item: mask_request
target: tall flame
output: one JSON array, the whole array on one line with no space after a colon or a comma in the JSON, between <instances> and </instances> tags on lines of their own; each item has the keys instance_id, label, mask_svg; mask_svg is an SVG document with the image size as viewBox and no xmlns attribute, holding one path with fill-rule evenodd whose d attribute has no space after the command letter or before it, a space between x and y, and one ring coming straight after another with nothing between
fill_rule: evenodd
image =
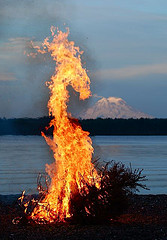
<instances>
[{"instance_id":1,"label":"tall flame","mask_svg":"<svg viewBox=\"0 0 167 240\"><path fill-rule=\"evenodd\" d=\"M50 43L48 38L45 38L43 45L43 50L38 48L39 52L44 53L49 52L56 63L55 71L51 78L51 81L47 83L50 90L50 98L48 103L49 113L53 118L50 123L49 127L53 127L53 139L49 138L43 133L42 133L47 143L53 151L55 162L46 166L46 171L51 178L51 182L48 193L45 197L35 208L30 217L36 221L46 221L50 222L57 221L62 221L71 216L69 207L71 195L78 191L82 191L83 185L82 179L90 184L91 184L92 178L98 176L91 162L93 150L92 143L88 132L83 131L78 122L71 119L70 115L67 111L67 104L69 100L69 94L67 88L67 86L71 85L75 91L79 92L81 101L87 98L91 95L90 88L90 80L86 72L81 63L81 55L82 53L79 48L75 46L73 41L68 41L69 29L65 32L60 31L52 26L51 29L53 39ZM91 174L93 169L94 176Z\"/></svg>"}]
</instances>

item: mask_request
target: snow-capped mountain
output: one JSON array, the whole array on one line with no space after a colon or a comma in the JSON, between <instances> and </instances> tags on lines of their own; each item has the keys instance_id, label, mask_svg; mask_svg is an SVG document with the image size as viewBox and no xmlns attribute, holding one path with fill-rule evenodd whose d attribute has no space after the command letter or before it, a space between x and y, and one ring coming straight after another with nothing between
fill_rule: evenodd
<instances>
[{"instance_id":1,"label":"snow-capped mountain","mask_svg":"<svg viewBox=\"0 0 167 240\"><path fill-rule=\"evenodd\" d=\"M149 115L139 111L135 109L130 106L121 98L112 97L106 98L103 97L98 101L91 107L89 108L79 116L82 119L87 119L106 118L122 118L126 119L131 118L137 119L135 118L153 118L153 117Z\"/></svg>"}]
</instances>

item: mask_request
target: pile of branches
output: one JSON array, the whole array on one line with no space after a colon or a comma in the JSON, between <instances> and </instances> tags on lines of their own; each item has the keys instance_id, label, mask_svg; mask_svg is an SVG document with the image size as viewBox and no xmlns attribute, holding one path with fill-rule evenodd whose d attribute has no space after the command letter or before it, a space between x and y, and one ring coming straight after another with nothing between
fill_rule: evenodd
<instances>
[{"instance_id":1,"label":"pile of branches","mask_svg":"<svg viewBox=\"0 0 167 240\"><path fill-rule=\"evenodd\" d=\"M92 185L87 184L88 191L85 190L85 192L81 194L78 192L72 196L71 200L70 209L73 216L72 219L74 222L89 223L104 223L116 218L122 214L128 207L131 201L133 194L140 191L138 190L141 188L149 190L144 183L142 182L146 180L146 176L142 176L142 170L136 169L132 170L131 164L128 168L120 162L117 163L114 161L108 163L103 167L99 169L99 175L101 176L98 189L96 186L96 182Z\"/></svg>"},{"instance_id":2,"label":"pile of branches","mask_svg":"<svg viewBox=\"0 0 167 240\"><path fill-rule=\"evenodd\" d=\"M80 181L82 181L83 186L86 186L82 191L76 190L74 194L72 194L70 202L70 213L72 217L70 219L66 219L67 222L74 223L80 223L84 224L95 223L105 223L121 215L128 207L130 203L130 200L134 193L139 190L139 188L147 189L146 185L142 182L146 180L146 176L142 176L142 170L136 169L132 170L131 166L127 167L123 164L121 162L117 163L115 161L111 161L101 168L96 167L98 170L99 177L98 188L96 178L90 184L84 181L84 179ZM38 203L45 197L47 193L49 188L49 184L47 179L45 176L45 181L42 182L41 175L38 179L38 186L39 194L36 198L29 196L25 197L24 194L20 197L21 202L20 206L23 208L24 216L22 219L30 220L31 213ZM26 211L24 210L26 205Z\"/></svg>"}]
</instances>

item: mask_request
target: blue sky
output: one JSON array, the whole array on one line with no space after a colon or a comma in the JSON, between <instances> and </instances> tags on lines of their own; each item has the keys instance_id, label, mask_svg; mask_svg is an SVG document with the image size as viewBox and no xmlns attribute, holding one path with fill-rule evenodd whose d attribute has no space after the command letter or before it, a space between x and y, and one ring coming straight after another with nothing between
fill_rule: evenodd
<instances>
[{"instance_id":1,"label":"blue sky","mask_svg":"<svg viewBox=\"0 0 167 240\"><path fill-rule=\"evenodd\" d=\"M42 58L32 59L28 58L23 52L30 50L30 40L39 43L50 34L50 25L58 26L62 31L67 25L70 29L70 39L74 40L84 51L84 59L91 78L92 86L92 93L106 97L113 96L123 98L130 105L142 111L157 117L167 118L167 96L166 92L167 86L167 4L165 0L154 1L156 0L126 0L128 1L120 0L115 1L109 0L39 0L31 0L27 1L23 0L0 0L0 107L0 117L36 117L46 115L48 111L46 107L49 95L48 89L45 86L45 81L49 79L53 71L53 66L50 61L46 62Z\"/></svg>"}]
</instances>

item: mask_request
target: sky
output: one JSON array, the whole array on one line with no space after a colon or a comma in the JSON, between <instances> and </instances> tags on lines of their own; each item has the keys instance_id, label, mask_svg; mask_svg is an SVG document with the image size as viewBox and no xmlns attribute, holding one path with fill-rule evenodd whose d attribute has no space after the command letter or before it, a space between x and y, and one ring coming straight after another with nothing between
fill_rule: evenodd
<instances>
[{"instance_id":1,"label":"sky","mask_svg":"<svg viewBox=\"0 0 167 240\"><path fill-rule=\"evenodd\" d=\"M50 27L53 25L64 31L66 27L70 27L70 40L72 40L84 51L83 60L90 76L92 95L97 96L109 97L111 96L123 98L128 104L139 110L158 118L167 118L167 93L166 95L167 86L167 1L163 0L95 0L27 0L0 0L0 118L31 117L40 117L48 114L47 106L47 102L49 98L49 91L44 83L49 80L54 70L54 66L50 59L46 60L38 56L35 58L28 57L27 54L32 48L31 41L39 45L46 37L50 35ZM92 97L88 104L99 99ZM75 102L72 97L71 103L75 109ZM76 109L83 108L79 103Z\"/></svg>"}]
</instances>

